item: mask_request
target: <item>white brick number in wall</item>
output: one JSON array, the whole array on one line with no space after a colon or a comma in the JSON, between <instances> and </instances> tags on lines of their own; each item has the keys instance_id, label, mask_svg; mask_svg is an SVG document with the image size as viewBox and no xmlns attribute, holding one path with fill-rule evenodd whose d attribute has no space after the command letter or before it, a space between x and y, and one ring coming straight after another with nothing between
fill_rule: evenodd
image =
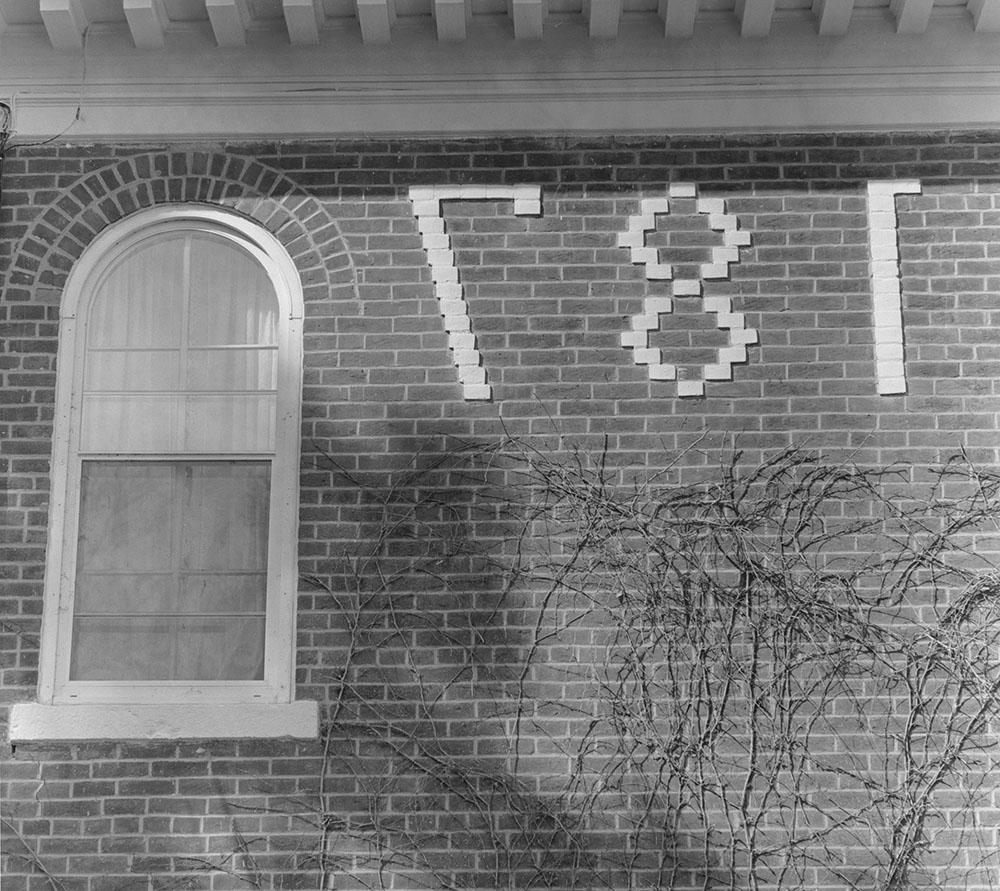
<instances>
[{"instance_id":1,"label":"white brick number in wall","mask_svg":"<svg viewBox=\"0 0 1000 891\"><path fill-rule=\"evenodd\" d=\"M903 337L902 308L897 231L898 225L895 202L896 194L919 194L922 188L919 181L892 180L888 181L870 181L867 186L870 265L873 294L873 317L877 387L880 395L904 394L906 390Z\"/></svg>"},{"instance_id":2,"label":"white brick number in wall","mask_svg":"<svg viewBox=\"0 0 1000 891\"><path fill-rule=\"evenodd\" d=\"M673 311L673 296L701 296L703 279L728 279L730 262L739 262L739 248L750 244L749 233L739 230L737 216L725 213L724 199L718 198L697 199L696 212L708 215L710 228L723 233L723 247L712 247L712 261L701 265L699 278L673 280L672 266L660 262L657 247L646 247L646 233L656 229L656 215L670 213L668 197L641 200L639 213L629 218L627 231L619 235L619 246L629 248L633 263L644 263L647 279L671 281L671 297L646 296L642 313L631 317L631 330L621 334L622 347L633 348L633 361L639 365L647 365L650 380L677 380L677 366L663 360L662 351L649 345L650 332L660 331L660 316ZM729 330L729 344L718 351L718 362L704 366L703 379L677 381L677 396L702 396L706 380L732 380L732 364L747 361L747 346L757 342L757 329L746 328L744 314L733 312L730 297L703 297L703 309L716 314L716 327ZM670 198L697 198L697 185L676 183L669 187Z\"/></svg>"},{"instance_id":3,"label":"white brick number in wall","mask_svg":"<svg viewBox=\"0 0 1000 891\"><path fill-rule=\"evenodd\" d=\"M514 215L539 215L541 211L541 186L519 185L515 186L446 186L410 187L409 194L431 268L435 291L448 336L449 347L466 400L489 400L492 394L472 327L455 257L444 223L442 202L452 200L512 200Z\"/></svg>"}]
</instances>

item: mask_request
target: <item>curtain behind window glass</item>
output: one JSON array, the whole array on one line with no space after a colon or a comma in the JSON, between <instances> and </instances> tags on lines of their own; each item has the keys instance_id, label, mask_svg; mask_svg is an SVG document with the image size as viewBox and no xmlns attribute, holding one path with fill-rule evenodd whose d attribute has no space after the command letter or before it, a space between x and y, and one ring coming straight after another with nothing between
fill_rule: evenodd
<instances>
[{"instance_id":1,"label":"curtain behind window glass","mask_svg":"<svg viewBox=\"0 0 1000 891\"><path fill-rule=\"evenodd\" d=\"M100 283L88 319L80 445L81 453L123 452L137 454L176 452L260 453L274 450L277 373L276 354L277 300L265 271L255 259L228 240L205 232L165 236L136 247Z\"/></svg>"}]
</instances>

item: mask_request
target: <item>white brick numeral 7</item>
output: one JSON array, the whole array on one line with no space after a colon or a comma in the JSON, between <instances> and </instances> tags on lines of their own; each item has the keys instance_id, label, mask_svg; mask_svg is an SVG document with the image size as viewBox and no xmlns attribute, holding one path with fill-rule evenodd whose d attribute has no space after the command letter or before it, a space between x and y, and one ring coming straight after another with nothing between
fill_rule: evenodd
<instances>
[{"instance_id":1,"label":"white brick numeral 7","mask_svg":"<svg viewBox=\"0 0 1000 891\"><path fill-rule=\"evenodd\" d=\"M492 392L472 328L464 292L450 239L445 227L442 202L454 200L512 200L514 215L539 215L541 211L541 187L532 185L488 186L422 186L410 188L409 195L430 265L435 292L448 336L449 347L466 400L490 400Z\"/></svg>"}]
</instances>

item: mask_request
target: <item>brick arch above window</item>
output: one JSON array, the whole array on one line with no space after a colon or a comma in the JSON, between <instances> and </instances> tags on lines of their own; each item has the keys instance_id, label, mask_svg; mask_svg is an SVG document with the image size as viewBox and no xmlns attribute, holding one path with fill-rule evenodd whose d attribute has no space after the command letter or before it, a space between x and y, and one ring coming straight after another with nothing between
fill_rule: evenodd
<instances>
[{"instance_id":1,"label":"brick arch above window","mask_svg":"<svg viewBox=\"0 0 1000 891\"><path fill-rule=\"evenodd\" d=\"M326 297L332 288L346 284L336 271L351 269L352 263L339 227L326 208L280 171L253 159L222 153L191 150L184 152L151 152L137 154L88 173L62 188L59 197L40 210L15 248L11 265L0 284L11 295L38 287L62 290L70 270L92 241L108 227L146 208L173 205L204 205L232 210L265 227L284 247L301 275L306 303Z\"/></svg>"}]
</instances>

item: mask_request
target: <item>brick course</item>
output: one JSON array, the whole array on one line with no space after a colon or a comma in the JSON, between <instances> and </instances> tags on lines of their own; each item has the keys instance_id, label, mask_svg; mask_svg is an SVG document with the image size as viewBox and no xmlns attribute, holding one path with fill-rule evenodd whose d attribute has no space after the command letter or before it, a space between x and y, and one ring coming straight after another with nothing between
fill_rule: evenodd
<instances>
[{"instance_id":1,"label":"brick course","mask_svg":"<svg viewBox=\"0 0 1000 891\"><path fill-rule=\"evenodd\" d=\"M514 851L501 866L469 828L478 802L398 768L414 751L374 744L366 728L374 719L424 729L456 772L506 765L520 661L537 604L504 598L486 552L510 532L502 517L477 511L483 485L453 453L463 443L511 436L564 437L585 449L608 449L609 463L656 471L687 447L685 474L705 473L735 437L748 462L795 444L881 468L900 461L925 469L960 451L989 468L999 467L997 422L1000 405L1000 133L943 132L563 139L389 140L146 147L50 145L9 149L3 163L0 234L4 344L0 357L0 462L5 478L0 646L0 706L34 696L44 568L59 298L67 273L98 232L140 208L179 200L220 204L258 220L282 242L302 274L306 306L302 444L297 672L298 696L319 699L336 732L315 744L271 741L32 745L4 751L4 890L70 889L317 887L321 849L336 860L336 888L369 887L380 879L372 867L372 791L441 872L433 876L414 859L393 864L392 887L495 887L495 868L519 888L567 885L571 864L532 865L530 851ZM667 293L617 242L642 198L663 198L676 182L697 183L700 197L721 198L751 239L725 279L705 282L704 295L728 298L760 337L727 381L707 381L704 398L678 398L676 382L652 380L619 340L647 296ZM471 323L493 393L492 402L464 401L408 190L411 185L540 185L542 214L516 217L508 200L448 201L444 211ZM908 393L877 396L865 190L868 179L915 179L924 191L896 197ZM566 756L553 741L580 731L573 716L540 713L523 742L520 767L539 795L568 768ZM686 309L662 318L650 343L676 352L682 377L696 375L727 336ZM600 630L587 630L547 658L558 666L600 657ZM536 672L538 698L586 706L587 688ZM677 247L682 262L705 262L698 252L722 242L708 229ZM369 587L375 558L382 573L426 569L389 591ZM622 834L595 827L588 840L595 850L623 845ZM654 887L656 866L639 858L637 887ZM858 838L844 838L837 858L850 865ZM839 887L818 868L805 887ZM679 875L700 888L704 875L684 863ZM994 807L980 812L999 846ZM497 828L516 849L517 823ZM389 550L373 544L394 523ZM361 622L363 646L348 626Z\"/></svg>"}]
</instances>

